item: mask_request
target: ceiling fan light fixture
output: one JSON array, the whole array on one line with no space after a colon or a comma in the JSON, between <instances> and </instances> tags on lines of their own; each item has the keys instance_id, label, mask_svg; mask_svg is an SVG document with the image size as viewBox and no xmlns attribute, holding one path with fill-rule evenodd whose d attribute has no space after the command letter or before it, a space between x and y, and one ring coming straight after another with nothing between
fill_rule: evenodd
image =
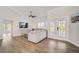
<instances>
[{"instance_id":1,"label":"ceiling fan light fixture","mask_svg":"<svg viewBox=\"0 0 79 59\"><path fill-rule=\"evenodd\" d=\"M33 15L32 16L32 11L30 11L30 13L29 17L33 18L38 17Z\"/></svg>"},{"instance_id":2,"label":"ceiling fan light fixture","mask_svg":"<svg viewBox=\"0 0 79 59\"><path fill-rule=\"evenodd\" d=\"M35 18L37 16L29 15L29 17Z\"/></svg>"}]
</instances>

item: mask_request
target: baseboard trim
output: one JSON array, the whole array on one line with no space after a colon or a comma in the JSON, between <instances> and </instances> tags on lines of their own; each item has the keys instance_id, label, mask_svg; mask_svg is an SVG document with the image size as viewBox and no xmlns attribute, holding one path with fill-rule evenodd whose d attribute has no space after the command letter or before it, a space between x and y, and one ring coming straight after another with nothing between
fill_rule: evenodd
<instances>
[{"instance_id":1,"label":"baseboard trim","mask_svg":"<svg viewBox=\"0 0 79 59\"><path fill-rule=\"evenodd\" d=\"M79 44L76 43L72 41L68 40L68 42L76 46L77 47L79 47Z\"/></svg>"},{"instance_id":2,"label":"baseboard trim","mask_svg":"<svg viewBox=\"0 0 79 59\"><path fill-rule=\"evenodd\" d=\"M68 42L72 44L77 47L79 47L79 44L77 44L69 40L60 40L63 41ZM56 39L54 38L48 38L51 39ZM57 39L55 40L59 40L61 39Z\"/></svg>"}]
</instances>

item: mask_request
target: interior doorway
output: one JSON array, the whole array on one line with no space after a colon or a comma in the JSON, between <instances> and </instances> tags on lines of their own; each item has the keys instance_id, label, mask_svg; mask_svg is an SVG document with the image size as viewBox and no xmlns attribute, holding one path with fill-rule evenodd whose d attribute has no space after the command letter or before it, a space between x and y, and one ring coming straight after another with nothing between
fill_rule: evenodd
<instances>
[{"instance_id":1,"label":"interior doorway","mask_svg":"<svg viewBox=\"0 0 79 59\"><path fill-rule=\"evenodd\" d=\"M8 22L10 23L6 23L2 24L4 30L3 37L3 46L5 46L9 44L10 44L10 42L12 38L12 22Z\"/></svg>"}]
</instances>

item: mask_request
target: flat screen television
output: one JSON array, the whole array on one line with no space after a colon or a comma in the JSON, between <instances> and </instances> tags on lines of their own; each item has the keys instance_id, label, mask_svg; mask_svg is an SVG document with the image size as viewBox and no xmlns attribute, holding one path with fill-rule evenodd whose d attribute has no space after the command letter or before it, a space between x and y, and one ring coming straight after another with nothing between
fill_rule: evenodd
<instances>
[{"instance_id":1,"label":"flat screen television","mask_svg":"<svg viewBox=\"0 0 79 59\"><path fill-rule=\"evenodd\" d=\"M28 23L24 22L19 22L19 28L28 28Z\"/></svg>"}]
</instances>

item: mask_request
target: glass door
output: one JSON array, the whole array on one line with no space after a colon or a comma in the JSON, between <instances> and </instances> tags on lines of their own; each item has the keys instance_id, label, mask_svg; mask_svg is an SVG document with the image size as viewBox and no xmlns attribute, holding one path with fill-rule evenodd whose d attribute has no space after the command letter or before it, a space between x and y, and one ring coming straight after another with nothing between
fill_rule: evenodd
<instances>
[{"instance_id":1,"label":"glass door","mask_svg":"<svg viewBox=\"0 0 79 59\"><path fill-rule=\"evenodd\" d=\"M48 26L49 24L48 29L49 27L48 32L49 38L53 38L63 40L68 38L68 18L66 17L60 17L62 18L58 18L50 20Z\"/></svg>"},{"instance_id":2,"label":"glass door","mask_svg":"<svg viewBox=\"0 0 79 59\"><path fill-rule=\"evenodd\" d=\"M57 27L56 28L58 37L65 37L66 35L65 36L66 32L66 21L64 20L58 20L57 23Z\"/></svg>"}]
</instances>

